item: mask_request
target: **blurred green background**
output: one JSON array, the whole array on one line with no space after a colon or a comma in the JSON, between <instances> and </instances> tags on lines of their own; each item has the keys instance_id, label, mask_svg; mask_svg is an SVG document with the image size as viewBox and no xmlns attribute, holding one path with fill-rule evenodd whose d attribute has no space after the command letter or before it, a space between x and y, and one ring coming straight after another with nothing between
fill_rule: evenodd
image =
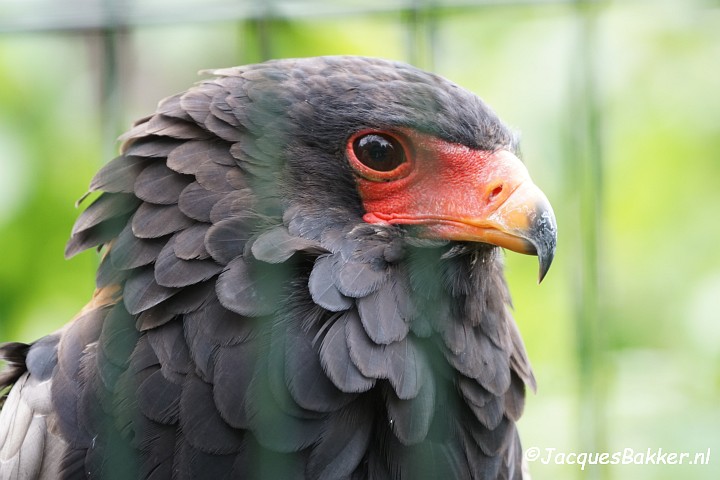
<instances>
[{"instance_id":1,"label":"blurred green background","mask_svg":"<svg viewBox=\"0 0 720 480\"><path fill-rule=\"evenodd\" d=\"M538 394L530 395L520 427L524 446L568 452L664 451L711 454L709 465L555 465L536 461L529 465L534 479L720 479L720 115L720 2L691 0L590 2L560 1L273 1L84 1L0 0L0 341L30 341L65 324L91 296L98 255L88 251L66 262L62 250L78 211L73 207L94 173L117 149L112 140L135 119L153 111L157 101L198 81L198 70L254 62L265 58L335 54L360 54L406 60L445 76L480 95L523 136L524 161L556 209L560 234L556 263L541 286L536 285L536 259L508 253L507 270L519 324L539 382Z\"/></svg>"}]
</instances>

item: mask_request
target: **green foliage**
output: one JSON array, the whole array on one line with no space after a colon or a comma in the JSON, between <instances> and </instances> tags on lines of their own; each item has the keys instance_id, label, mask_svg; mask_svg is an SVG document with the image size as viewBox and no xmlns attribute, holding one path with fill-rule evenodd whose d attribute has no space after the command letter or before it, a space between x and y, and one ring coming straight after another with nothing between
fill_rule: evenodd
<instances>
[{"instance_id":1,"label":"green foliage","mask_svg":"<svg viewBox=\"0 0 720 480\"><path fill-rule=\"evenodd\" d=\"M78 42L57 42L55 38L23 37L15 40L4 39L0 45L0 251L4 252L0 272L0 340L16 339L28 341L56 328L71 318L92 290L94 259L90 256L81 257L72 265L63 260L64 243L76 212L72 204L82 193L97 164L98 147L97 130L93 125L92 97L85 94L88 89L87 73L82 73L82 45Z\"/></svg>"}]
</instances>

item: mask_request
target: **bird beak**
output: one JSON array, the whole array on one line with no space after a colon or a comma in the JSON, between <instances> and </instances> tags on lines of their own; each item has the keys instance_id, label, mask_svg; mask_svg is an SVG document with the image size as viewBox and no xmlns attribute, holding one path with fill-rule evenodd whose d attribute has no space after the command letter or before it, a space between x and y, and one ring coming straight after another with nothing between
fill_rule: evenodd
<instances>
[{"instance_id":1,"label":"bird beak","mask_svg":"<svg viewBox=\"0 0 720 480\"><path fill-rule=\"evenodd\" d=\"M528 179L519 184L505 200L489 215L478 223L475 218L466 218L460 220L470 226L477 225L481 229L477 233L478 239L520 253L538 256L539 264L539 284L547 273L554 258L557 236L557 227L554 212L548 200L542 191Z\"/></svg>"},{"instance_id":2,"label":"bird beak","mask_svg":"<svg viewBox=\"0 0 720 480\"><path fill-rule=\"evenodd\" d=\"M515 155L506 150L499 150L484 158L481 170L475 177L478 181L474 198L462 198L466 205L451 219L458 224L440 228L448 239L482 242L499 246L519 253L539 256L539 283L543 280L553 262L556 245L557 227L554 213L551 205L544 193L533 183L525 166ZM446 191L446 195L452 195L452 192Z\"/></svg>"},{"instance_id":3,"label":"bird beak","mask_svg":"<svg viewBox=\"0 0 720 480\"><path fill-rule=\"evenodd\" d=\"M461 146L437 142L425 152L420 152L419 162L437 165L434 169L417 169L428 173L419 173L413 178L408 178L401 194L385 190L383 198L364 196L367 214L363 217L367 222L415 225L420 237L488 243L520 253L539 256L539 283L546 276L554 257L557 231L555 215L549 201L541 190L533 183L525 166L514 154L505 149L491 152L471 150Z\"/></svg>"}]
</instances>

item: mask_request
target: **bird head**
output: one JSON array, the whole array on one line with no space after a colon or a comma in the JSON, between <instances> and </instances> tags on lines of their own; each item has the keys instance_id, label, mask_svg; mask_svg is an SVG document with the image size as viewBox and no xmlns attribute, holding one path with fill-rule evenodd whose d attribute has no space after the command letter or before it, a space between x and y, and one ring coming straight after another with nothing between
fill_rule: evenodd
<instances>
[{"instance_id":1,"label":"bird head","mask_svg":"<svg viewBox=\"0 0 720 480\"><path fill-rule=\"evenodd\" d=\"M486 104L475 95L445 79L400 63L359 57L325 57L321 59L272 61L245 73L234 70L218 71L218 75L245 75L252 79L246 91L249 99L248 118L269 119L261 124L248 122L266 151L277 148L278 152L269 156L283 158L290 187L274 195L289 198L293 204L305 206L304 214L314 216L318 223L334 215L353 216L375 226L395 226L418 237L441 240L490 244L521 253L539 256L539 281L546 275L554 256L557 227L552 207L543 192L533 183L526 168L517 155L517 139Z\"/></svg>"}]
</instances>

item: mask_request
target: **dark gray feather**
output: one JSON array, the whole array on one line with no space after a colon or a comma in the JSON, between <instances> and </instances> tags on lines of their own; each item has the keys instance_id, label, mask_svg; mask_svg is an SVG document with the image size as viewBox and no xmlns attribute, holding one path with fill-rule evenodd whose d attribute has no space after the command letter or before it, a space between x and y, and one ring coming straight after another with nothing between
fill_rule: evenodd
<instances>
[{"instance_id":1,"label":"dark gray feather","mask_svg":"<svg viewBox=\"0 0 720 480\"><path fill-rule=\"evenodd\" d=\"M400 399L392 389L386 387L384 391L388 418L393 432L403 445L412 445L422 442L427 436L435 410L435 384L432 374L426 374L422 380L422 384L418 393L414 398L407 400Z\"/></svg>"},{"instance_id":2,"label":"dark gray feather","mask_svg":"<svg viewBox=\"0 0 720 480\"><path fill-rule=\"evenodd\" d=\"M252 268L241 256L230 262L219 277L216 289L221 304L228 309L245 316L254 317L271 314L277 307L267 289L269 282L264 273L256 268Z\"/></svg>"},{"instance_id":3,"label":"dark gray feather","mask_svg":"<svg viewBox=\"0 0 720 480\"><path fill-rule=\"evenodd\" d=\"M189 217L202 222L210 222L211 218L210 213L215 204L224 197L226 193L209 190L196 182L192 182L181 192L178 202L179 207L182 212Z\"/></svg>"},{"instance_id":4,"label":"dark gray feather","mask_svg":"<svg viewBox=\"0 0 720 480\"><path fill-rule=\"evenodd\" d=\"M226 454L239 452L242 447L242 433L228 425L221 417L213 401L212 386L204 382L193 373L187 375L180 399L180 425L184 434L184 438L193 446L203 452L214 454Z\"/></svg>"},{"instance_id":5,"label":"dark gray feather","mask_svg":"<svg viewBox=\"0 0 720 480\"><path fill-rule=\"evenodd\" d=\"M473 327L468 330L466 347L462 352L455 354L444 348L445 356L452 366L464 375L478 380L482 386L495 395L503 395L510 385L510 363L509 354L501 350L487 338L479 327Z\"/></svg>"},{"instance_id":6,"label":"dark gray feather","mask_svg":"<svg viewBox=\"0 0 720 480\"><path fill-rule=\"evenodd\" d=\"M138 477L144 480L164 480L172 477L173 471L173 462L176 454L175 449L178 432L176 426L161 425L154 423L150 423L150 428L144 433L139 448L143 452L142 461L139 467Z\"/></svg>"},{"instance_id":7,"label":"dark gray feather","mask_svg":"<svg viewBox=\"0 0 720 480\"><path fill-rule=\"evenodd\" d=\"M151 134L159 136L169 137L179 139L185 139L194 140L206 138L210 138L212 135L192 122L185 121L181 121L176 118L169 117L161 114L156 114L145 125L145 130L146 134Z\"/></svg>"},{"instance_id":8,"label":"dark gray feather","mask_svg":"<svg viewBox=\"0 0 720 480\"><path fill-rule=\"evenodd\" d=\"M264 232L254 240L251 249L253 256L258 260L269 263L282 263L291 257L295 252L304 250L318 253L326 251L315 242L299 237L291 236L285 227L279 226L270 229Z\"/></svg>"},{"instance_id":9,"label":"dark gray feather","mask_svg":"<svg viewBox=\"0 0 720 480\"><path fill-rule=\"evenodd\" d=\"M243 130L229 124L217 116L214 113L205 118L204 126L218 137L228 141L234 142L242 139L244 133Z\"/></svg>"},{"instance_id":10,"label":"dark gray feather","mask_svg":"<svg viewBox=\"0 0 720 480\"><path fill-rule=\"evenodd\" d=\"M179 403L181 391L181 386L166 379L162 374L161 370L159 368L139 385L137 393L138 401L138 406L143 415L156 422L163 424L171 424L177 422L179 415Z\"/></svg>"},{"instance_id":11,"label":"dark gray feather","mask_svg":"<svg viewBox=\"0 0 720 480\"><path fill-rule=\"evenodd\" d=\"M209 114L209 107L212 97L219 89L213 81L203 81L193 89L183 93L180 99L180 106L197 124L204 124Z\"/></svg>"},{"instance_id":12,"label":"dark gray feather","mask_svg":"<svg viewBox=\"0 0 720 480\"><path fill-rule=\"evenodd\" d=\"M24 362L27 366L27 370L34 379L38 381L44 381L50 379L55 367L57 364L57 351L60 334L53 334L42 338L32 344L31 348L27 352L27 356ZM5 358L5 360L16 365L22 365L20 358L10 359ZM21 344L20 351L22 351L22 344Z\"/></svg>"},{"instance_id":13,"label":"dark gray feather","mask_svg":"<svg viewBox=\"0 0 720 480\"><path fill-rule=\"evenodd\" d=\"M536 391L536 381L528 358L525 349L520 333L517 326L514 321L508 320L508 328L511 338L512 345L511 364L513 371L517 373L524 383L530 387L534 391Z\"/></svg>"},{"instance_id":14,"label":"dark gray feather","mask_svg":"<svg viewBox=\"0 0 720 480\"><path fill-rule=\"evenodd\" d=\"M175 234L174 252L177 257L186 260L203 260L210 257L205 246L205 237L211 225L204 223L196 223L196 224L181 231Z\"/></svg>"},{"instance_id":15,"label":"dark gray feather","mask_svg":"<svg viewBox=\"0 0 720 480\"><path fill-rule=\"evenodd\" d=\"M357 469L365 454L370 442L373 422L372 411L366 404L358 401L334 413L326 420L320 441L313 447L306 471L307 478L311 478L319 480L331 480L349 477Z\"/></svg>"},{"instance_id":16,"label":"dark gray feather","mask_svg":"<svg viewBox=\"0 0 720 480\"><path fill-rule=\"evenodd\" d=\"M217 274L222 270L222 266L212 260L184 260L177 257L175 253L175 237L172 237L167 243L160 253L154 267L156 281L160 285L168 287L184 287L202 282L212 277Z\"/></svg>"},{"instance_id":17,"label":"dark gray feather","mask_svg":"<svg viewBox=\"0 0 720 480\"><path fill-rule=\"evenodd\" d=\"M89 191L96 191L100 190L111 193L133 193L136 179L144 169L151 161L141 157L127 156L119 156L109 162L98 171L93 178L89 187Z\"/></svg>"},{"instance_id":18,"label":"dark gray feather","mask_svg":"<svg viewBox=\"0 0 720 480\"><path fill-rule=\"evenodd\" d=\"M6 392L2 392L5 388L13 384L27 371L26 360L26 356L29 348L28 344L16 342L0 343L0 359L7 363L0 372L0 409L3 405L6 397Z\"/></svg>"},{"instance_id":19,"label":"dark gray feather","mask_svg":"<svg viewBox=\"0 0 720 480\"><path fill-rule=\"evenodd\" d=\"M109 360L117 366L126 366L135 347L138 337L138 333L134 327L134 319L126 310L123 303L119 302L108 313L103 323L99 346Z\"/></svg>"},{"instance_id":20,"label":"dark gray feather","mask_svg":"<svg viewBox=\"0 0 720 480\"><path fill-rule=\"evenodd\" d=\"M287 324L284 346L284 381L290 394L295 402L302 408L315 412L329 412L337 410L354 399L355 395L348 394L341 391L333 384L323 369L319 357L319 347L314 346L312 341L317 329L306 331L302 329L298 318L293 322Z\"/></svg>"},{"instance_id":21,"label":"dark gray feather","mask_svg":"<svg viewBox=\"0 0 720 480\"><path fill-rule=\"evenodd\" d=\"M179 385L183 384L185 380L185 376L192 371L193 367L188 346L185 340L181 322L177 321L165 325L147 332L147 340L159 362L161 367L161 374L167 379Z\"/></svg>"},{"instance_id":22,"label":"dark gray feather","mask_svg":"<svg viewBox=\"0 0 720 480\"><path fill-rule=\"evenodd\" d=\"M485 389L474 379L470 379L460 375L457 382L460 390L468 406L472 412L485 428L492 429L496 428L502 419L503 415L503 398L493 394Z\"/></svg>"},{"instance_id":23,"label":"dark gray feather","mask_svg":"<svg viewBox=\"0 0 720 480\"><path fill-rule=\"evenodd\" d=\"M194 323L193 328L199 329L206 338L220 346L229 346L248 341L258 335L260 330L259 320L243 316L229 310L222 306L216 298L210 298L203 307L185 315L184 320L185 324Z\"/></svg>"},{"instance_id":24,"label":"dark gray feather","mask_svg":"<svg viewBox=\"0 0 720 480\"><path fill-rule=\"evenodd\" d=\"M163 137L148 136L125 143L121 149L123 154L127 156L135 156L149 158L165 158L177 147L182 144L182 141Z\"/></svg>"},{"instance_id":25,"label":"dark gray feather","mask_svg":"<svg viewBox=\"0 0 720 480\"><path fill-rule=\"evenodd\" d=\"M138 206L139 202L136 198L131 195L125 194L119 194L105 193L96 199L79 217L75 223L72 230L72 236L98 225L103 222L115 217L123 216Z\"/></svg>"},{"instance_id":26,"label":"dark gray feather","mask_svg":"<svg viewBox=\"0 0 720 480\"><path fill-rule=\"evenodd\" d=\"M416 348L414 343L410 337L388 345L378 345L371 340L363 328L358 314L350 310L347 315L346 329L347 341L351 359L363 375L370 378L383 378L389 380L399 398L404 399L414 398L419 392L424 375L428 374L426 362L420 350Z\"/></svg>"},{"instance_id":27,"label":"dark gray feather","mask_svg":"<svg viewBox=\"0 0 720 480\"><path fill-rule=\"evenodd\" d=\"M248 461L243 451L245 440L241 442L240 451L227 454L209 453L195 447L182 436L177 442L175 448L173 468L174 475L173 480L192 480L204 478L216 480L232 480L238 478L250 478L236 473L235 464L238 458Z\"/></svg>"},{"instance_id":28,"label":"dark gray feather","mask_svg":"<svg viewBox=\"0 0 720 480\"><path fill-rule=\"evenodd\" d=\"M101 246L113 240L125 226L128 220L128 216L120 216L104 221L97 225L72 236L66 245L64 254L66 258L70 258L80 252L90 248Z\"/></svg>"},{"instance_id":29,"label":"dark gray feather","mask_svg":"<svg viewBox=\"0 0 720 480\"><path fill-rule=\"evenodd\" d=\"M503 403L505 414L511 420L517 422L521 416L523 412L525 404L525 384L518 375L513 372L512 376L511 385L503 397Z\"/></svg>"},{"instance_id":30,"label":"dark gray feather","mask_svg":"<svg viewBox=\"0 0 720 480\"><path fill-rule=\"evenodd\" d=\"M204 383L211 383L213 379L217 353L218 353L220 346L205 335L198 322L178 322L179 327L182 329L191 359L195 367L195 373Z\"/></svg>"},{"instance_id":31,"label":"dark gray feather","mask_svg":"<svg viewBox=\"0 0 720 480\"><path fill-rule=\"evenodd\" d=\"M148 203L142 203L135 213L132 219L132 231L135 236L139 238L158 238L191 226L194 222L180 211L177 205L155 205Z\"/></svg>"},{"instance_id":32,"label":"dark gray feather","mask_svg":"<svg viewBox=\"0 0 720 480\"><path fill-rule=\"evenodd\" d=\"M208 252L214 260L221 264L226 265L238 257L243 254L244 249L247 242L251 236L254 225L254 219L248 216L230 218L219 222L210 228L205 238L205 245Z\"/></svg>"},{"instance_id":33,"label":"dark gray feather","mask_svg":"<svg viewBox=\"0 0 720 480\"><path fill-rule=\"evenodd\" d=\"M353 300L341 294L332 280L331 274L332 270L332 259L330 255L322 255L316 260L309 278L308 288L314 302L327 310L334 312L338 312L347 310L353 306Z\"/></svg>"},{"instance_id":34,"label":"dark gray feather","mask_svg":"<svg viewBox=\"0 0 720 480\"><path fill-rule=\"evenodd\" d=\"M310 412L306 415L296 416L285 412L278 403L270 387L267 368L261 362L249 386L246 403L249 424L254 436L260 444L267 448L275 451L288 453L302 450L317 442L322 430L322 421Z\"/></svg>"},{"instance_id":35,"label":"dark gray feather","mask_svg":"<svg viewBox=\"0 0 720 480\"><path fill-rule=\"evenodd\" d=\"M180 289L161 286L156 282L152 266L148 266L137 270L130 279L126 282L124 290L124 302L128 312L134 315L154 306L176 294Z\"/></svg>"},{"instance_id":36,"label":"dark gray feather","mask_svg":"<svg viewBox=\"0 0 720 480\"><path fill-rule=\"evenodd\" d=\"M165 116L187 121L192 121L192 119L181 106L181 101L182 93L167 97L160 101L157 108L157 113Z\"/></svg>"},{"instance_id":37,"label":"dark gray feather","mask_svg":"<svg viewBox=\"0 0 720 480\"><path fill-rule=\"evenodd\" d=\"M222 154L223 149L227 153L227 147L220 149L216 142L206 141L188 141L173 150L167 157L167 166L173 170L179 173L191 175L195 175L199 167L204 164L212 161L213 155Z\"/></svg>"},{"instance_id":38,"label":"dark gray feather","mask_svg":"<svg viewBox=\"0 0 720 480\"><path fill-rule=\"evenodd\" d=\"M492 429L483 428L480 426L474 426L472 421L465 423L465 427L470 435L475 441L485 455L495 457L502 451L506 449L509 444L513 439L515 431L514 424L509 421L507 417L503 417L501 421L496 428Z\"/></svg>"},{"instance_id":39,"label":"dark gray feather","mask_svg":"<svg viewBox=\"0 0 720 480\"><path fill-rule=\"evenodd\" d=\"M256 342L250 341L231 346L218 348L216 355L213 383L213 398L219 412L223 419L234 428L245 429L249 426L245 403L250 383L254 375L256 363L258 359L258 351Z\"/></svg>"},{"instance_id":40,"label":"dark gray feather","mask_svg":"<svg viewBox=\"0 0 720 480\"><path fill-rule=\"evenodd\" d=\"M233 191L223 196L213 207L210 213L210 219L212 223L217 223L225 219L245 215L252 209L255 204L255 198L249 188L245 188L239 190Z\"/></svg>"},{"instance_id":41,"label":"dark gray feather","mask_svg":"<svg viewBox=\"0 0 720 480\"><path fill-rule=\"evenodd\" d=\"M357 298L363 297L379 289L387 277L387 272L383 269L375 267L369 263L354 261L346 261L339 255L333 255L333 265L332 272L334 281L341 293L347 296Z\"/></svg>"},{"instance_id":42,"label":"dark gray feather","mask_svg":"<svg viewBox=\"0 0 720 480\"><path fill-rule=\"evenodd\" d=\"M166 324L177 317L177 315L166 308L166 302L162 302L141 312L136 317L136 329L141 332L154 329Z\"/></svg>"},{"instance_id":43,"label":"dark gray feather","mask_svg":"<svg viewBox=\"0 0 720 480\"><path fill-rule=\"evenodd\" d=\"M214 192L225 193L232 191L234 188L228 181L228 176L233 170L237 170L237 167L231 167L212 162L204 162L195 170L196 181L206 189Z\"/></svg>"},{"instance_id":44,"label":"dark gray feather","mask_svg":"<svg viewBox=\"0 0 720 480\"><path fill-rule=\"evenodd\" d=\"M186 175L182 175L168 168L164 163L157 162L150 165L143 170L137 178L134 187L135 196L143 200L155 204L168 205L178 203L178 197L185 187L192 182L192 177Z\"/></svg>"},{"instance_id":45,"label":"dark gray feather","mask_svg":"<svg viewBox=\"0 0 720 480\"><path fill-rule=\"evenodd\" d=\"M243 123L239 121L235 113L235 109L229 103L241 95L242 82L235 78L229 77L222 82L223 90L215 94L211 101L210 108L212 115L218 118L227 124L239 130L243 129Z\"/></svg>"},{"instance_id":46,"label":"dark gray feather","mask_svg":"<svg viewBox=\"0 0 720 480\"><path fill-rule=\"evenodd\" d=\"M409 293L400 280L398 274L389 277L387 282L374 292L357 300L358 312L365 330L374 343L386 345L404 339L409 331Z\"/></svg>"},{"instance_id":47,"label":"dark gray feather","mask_svg":"<svg viewBox=\"0 0 720 480\"><path fill-rule=\"evenodd\" d=\"M142 239L135 236L132 231L132 225L128 223L120 233L109 251L109 256L114 267L122 270L133 269L154 262L165 244L166 240L164 238L150 239Z\"/></svg>"},{"instance_id":48,"label":"dark gray feather","mask_svg":"<svg viewBox=\"0 0 720 480\"><path fill-rule=\"evenodd\" d=\"M364 376L351 359L346 337L346 326L348 313L335 319L324 337L320 350L320 360L324 370L337 388L344 392L349 393L365 392L374 386L375 379Z\"/></svg>"},{"instance_id":49,"label":"dark gray feather","mask_svg":"<svg viewBox=\"0 0 720 480\"><path fill-rule=\"evenodd\" d=\"M214 278L210 280L190 286L182 289L182 294L176 295L148 309L141 312L136 318L136 327L138 331L143 331L153 329L158 327L181 315L196 311L209 301L210 297L214 295Z\"/></svg>"},{"instance_id":50,"label":"dark gray feather","mask_svg":"<svg viewBox=\"0 0 720 480\"><path fill-rule=\"evenodd\" d=\"M102 256L102 258L96 272L96 289L104 289L111 286L114 288L123 284L123 282L129 277L130 272L118 269L112 264L110 256L106 254Z\"/></svg>"}]
</instances>

